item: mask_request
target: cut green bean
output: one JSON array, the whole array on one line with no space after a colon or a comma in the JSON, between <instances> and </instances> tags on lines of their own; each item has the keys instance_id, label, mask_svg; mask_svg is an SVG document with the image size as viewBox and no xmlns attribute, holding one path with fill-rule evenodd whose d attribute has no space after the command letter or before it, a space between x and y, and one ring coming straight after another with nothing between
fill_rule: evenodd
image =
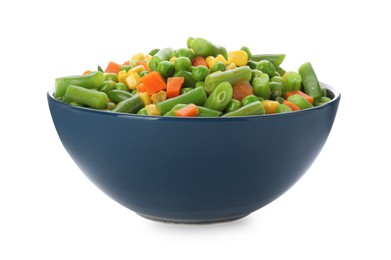
<instances>
[{"instance_id":1,"label":"cut green bean","mask_svg":"<svg viewBox=\"0 0 391 260\"><path fill-rule=\"evenodd\" d=\"M233 89L231 84L228 82L222 82L214 89L207 99L204 105L203 106L207 108L213 109L219 111L223 111L226 107L232 98L233 93Z\"/></svg>"},{"instance_id":2,"label":"cut green bean","mask_svg":"<svg viewBox=\"0 0 391 260\"><path fill-rule=\"evenodd\" d=\"M108 101L109 101L106 93L77 86L73 85L71 85L67 87L64 97L74 102L91 107L92 108L99 109L103 109L107 107L107 105Z\"/></svg>"},{"instance_id":3,"label":"cut green bean","mask_svg":"<svg viewBox=\"0 0 391 260\"><path fill-rule=\"evenodd\" d=\"M157 104L157 107L161 114L163 114L163 115L172 109L175 105L180 104L188 104L192 103L196 105L203 105L205 102L207 98L206 94L203 88L202 87L198 87L183 94L173 98L168 99Z\"/></svg>"},{"instance_id":4,"label":"cut green bean","mask_svg":"<svg viewBox=\"0 0 391 260\"><path fill-rule=\"evenodd\" d=\"M141 109L145 107L145 105L143 99L139 96L141 95L137 94L125 100L118 103L115 109L111 110L114 112L129 113L136 113Z\"/></svg>"},{"instance_id":5,"label":"cut green bean","mask_svg":"<svg viewBox=\"0 0 391 260\"><path fill-rule=\"evenodd\" d=\"M222 117L228 117L245 116L258 115L262 115L266 113L261 101L257 101L255 102L249 103L248 105L244 106L241 107L236 110L232 111L222 115Z\"/></svg>"},{"instance_id":6,"label":"cut green bean","mask_svg":"<svg viewBox=\"0 0 391 260\"><path fill-rule=\"evenodd\" d=\"M221 72L220 71L212 73L207 76L205 80L205 89L208 94L209 94L221 83L226 81L233 85L234 84L243 81L250 81L251 77L251 71L250 67L246 66L242 66L234 69Z\"/></svg>"},{"instance_id":7,"label":"cut green bean","mask_svg":"<svg viewBox=\"0 0 391 260\"><path fill-rule=\"evenodd\" d=\"M82 87L90 89L97 89L102 86L104 80L104 76L102 72L96 71L90 73L86 75L70 76L58 78L55 81L55 92L54 97L57 98L63 97L65 93L69 85L76 85Z\"/></svg>"}]
</instances>

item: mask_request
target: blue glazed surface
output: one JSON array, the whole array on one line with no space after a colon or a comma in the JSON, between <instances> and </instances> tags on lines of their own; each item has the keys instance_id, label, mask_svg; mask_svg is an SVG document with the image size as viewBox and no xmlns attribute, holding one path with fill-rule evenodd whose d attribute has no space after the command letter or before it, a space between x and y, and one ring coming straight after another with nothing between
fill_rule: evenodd
<instances>
[{"instance_id":1,"label":"blue glazed surface","mask_svg":"<svg viewBox=\"0 0 391 260\"><path fill-rule=\"evenodd\" d=\"M203 223L223 221L240 218L257 210L276 199L296 183L312 164L324 145L334 122L340 99L340 93L326 85L333 100L325 105L306 110L282 114L232 118L175 118L142 116L99 111L71 106L55 99L49 92L47 95L50 111L59 136L68 153L86 176L105 193L119 203L143 216L164 221L187 223Z\"/></svg>"}]
</instances>

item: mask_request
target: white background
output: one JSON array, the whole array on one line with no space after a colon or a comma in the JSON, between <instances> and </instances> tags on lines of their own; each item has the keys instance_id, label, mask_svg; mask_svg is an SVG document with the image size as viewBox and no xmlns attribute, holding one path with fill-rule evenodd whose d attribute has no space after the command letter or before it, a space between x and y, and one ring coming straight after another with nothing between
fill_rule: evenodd
<instances>
[{"instance_id":1,"label":"white background","mask_svg":"<svg viewBox=\"0 0 391 260\"><path fill-rule=\"evenodd\" d=\"M0 5L1 46L0 51L1 78L0 156L0 259L269 259L391 259L390 243L391 239L390 208L391 187L390 152L390 65L389 10L386 6L387 1L338 1L338 5L330 1L212 1L194 0L189 2L157 1L2 1ZM304 177L290 190L274 202L239 221L223 224L203 226L187 226L156 223L142 218L110 199L88 181L67 154L58 137L51 119L46 99L46 92L53 88L55 77L79 74L98 65L105 66L109 60L123 62L137 52L166 47L185 47L188 36L203 37L233 50L246 44L255 53L287 53L284 68L294 70L304 62L311 61L321 81L331 84L342 93L340 108L329 138L320 155Z\"/></svg>"}]
</instances>

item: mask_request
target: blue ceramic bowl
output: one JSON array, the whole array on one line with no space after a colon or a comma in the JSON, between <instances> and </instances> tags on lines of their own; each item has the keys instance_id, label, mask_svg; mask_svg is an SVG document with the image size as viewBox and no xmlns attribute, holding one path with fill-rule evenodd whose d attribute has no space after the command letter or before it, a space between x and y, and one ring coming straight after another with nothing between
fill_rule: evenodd
<instances>
[{"instance_id":1,"label":"blue ceramic bowl","mask_svg":"<svg viewBox=\"0 0 391 260\"><path fill-rule=\"evenodd\" d=\"M324 84L332 101L322 106L295 112L269 115L228 118L174 118L132 115L100 111L72 106L54 99L51 93L47 94L48 101L52 117L59 136L64 146L77 165L92 182L114 200L144 217L156 220L180 223L208 223L235 220L250 214L276 199L296 183L312 164L324 145L334 122L341 95L334 89Z\"/></svg>"}]
</instances>

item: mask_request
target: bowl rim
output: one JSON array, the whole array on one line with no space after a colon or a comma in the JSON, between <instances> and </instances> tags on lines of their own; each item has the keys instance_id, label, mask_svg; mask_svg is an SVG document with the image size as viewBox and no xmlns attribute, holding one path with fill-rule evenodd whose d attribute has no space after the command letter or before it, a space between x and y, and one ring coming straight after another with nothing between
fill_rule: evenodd
<instances>
[{"instance_id":1,"label":"bowl rim","mask_svg":"<svg viewBox=\"0 0 391 260\"><path fill-rule=\"evenodd\" d=\"M232 120L256 118L262 118L281 117L292 115L296 115L304 113L309 113L316 110L324 109L332 105L340 100L341 96L340 92L336 89L328 84L321 82L319 82L321 86L326 88L327 94L331 99L328 103L314 107L301 110L293 111L285 113L279 113L259 115L244 116L222 117L182 117L160 116L143 115L126 113L117 112L113 112L108 110L101 110L85 107L73 106L58 99L54 98L54 90L47 91L47 99L57 103L65 108L77 111L83 112L100 114L109 116L120 117L125 117L137 119L156 120L166 120L170 121L175 120L215 120L219 121L228 120Z\"/></svg>"}]
</instances>

